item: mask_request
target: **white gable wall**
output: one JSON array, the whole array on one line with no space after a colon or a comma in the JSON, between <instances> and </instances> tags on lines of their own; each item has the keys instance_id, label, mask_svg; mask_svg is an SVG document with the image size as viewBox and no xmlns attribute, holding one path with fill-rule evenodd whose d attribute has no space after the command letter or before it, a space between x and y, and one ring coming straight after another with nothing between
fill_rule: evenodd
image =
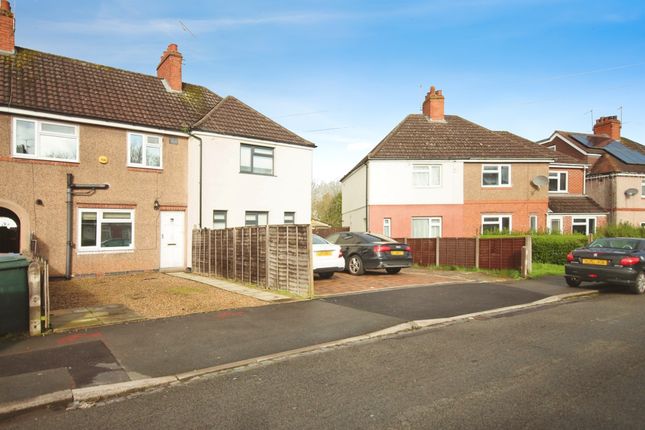
<instances>
[{"instance_id":1,"label":"white gable wall","mask_svg":"<svg viewBox=\"0 0 645 430\"><path fill-rule=\"evenodd\" d=\"M366 194L367 190L367 169L366 165L362 165L348 177L344 179L341 185L342 193L342 226L350 227L351 231L366 231L367 205L366 207L367 198Z\"/></svg>"},{"instance_id":2,"label":"white gable wall","mask_svg":"<svg viewBox=\"0 0 645 430\"><path fill-rule=\"evenodd\" d=\"M202 228L213 228L213 210L227 210L227 227L239 227L245 225L245 211L268 211L270 224L284 224L284 212L295 212L295 224L311 224L311 202L312 160L313 148L304 147L236 137L196 133L203 141ZM240 147L241 143L274 148L274 176L244 173L240 173ZM189 230L199 227L199 141L191 136L189 144L188 193L188 208L187 213ZM190 242L187 251L191 253Z\"/></svg>"}]
</instances>

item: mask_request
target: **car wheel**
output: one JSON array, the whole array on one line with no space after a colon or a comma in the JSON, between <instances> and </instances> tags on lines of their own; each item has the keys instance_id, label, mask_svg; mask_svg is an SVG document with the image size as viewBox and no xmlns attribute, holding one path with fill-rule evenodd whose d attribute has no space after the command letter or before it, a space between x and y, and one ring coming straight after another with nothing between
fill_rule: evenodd
<instances>
[{"instance_id":1,"label":"car wheel","mask_svg":"<svg viewBox=\"0 0 645 430\"><path fill-rule=\"evenodd\" d=\"M347 264L349 273L353 275L360 275L364 274L364 266L361 257L357 255L352 255L349 259Z\"/></svg>"},{"instance_id":2,"label":"car wheel","mask_svg":"<svg viewBox=\"0 0 645 430\"><path fill-rule=\"evenodd\" d=\"M565 277L566 282L570 287L574 287L575 288L579 287L582 281L580 279L569 277Z\"/></svg>"},{"instance_id":3,"label":"car wheel","mask_svg":"<svg viewBox=\"0 0 645 430\"><path fill-rule=\"evenodd\" d=\"M631 288L632 292L635 294L644 294L645 292L645 274L644 272L640 272L637 277L635 283Z\"/></svg>"},{"instance_id":4,"label":"car wheel","mask_svg":"<svg viewBox=\"0 0 645 430\"><path fill-rule=\"evenodd\" d=\"M335 272L326 272L322 273L319 273L318 275L320 279L329 279L333 277L334 273Z\"/></svg>"},{"instance_id":5,"label":"car wheel","mask_svg":"<svg viewBox=\"0 0 645 430\"><path fill-rule=\"evenodd\" d=\"M386 268L386 272L389 274L396 274L400 272L401 268Z\"/></svg>"}]
</instances>

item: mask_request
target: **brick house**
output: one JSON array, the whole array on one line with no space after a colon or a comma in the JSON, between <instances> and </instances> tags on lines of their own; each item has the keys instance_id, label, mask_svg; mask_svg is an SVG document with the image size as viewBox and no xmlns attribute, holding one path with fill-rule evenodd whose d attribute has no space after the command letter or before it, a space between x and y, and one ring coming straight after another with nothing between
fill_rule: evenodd
<instances>
[{"instance_id":1,"label":"brick house","mask_svg":"<svg viewBox=\"0 0 645 430\"><path fill-rule=\"evenodd\" d=\"M621 123L616 116L598 118L591 133L582 133L557 130L548 138L538 142L542 146L565 153L571 157L589 165L586 174L585 185L587 194L608 211L608 222L615 223L626 222L636 226L645 226L645 147L638 143L621 135Z\"/></svg>"},{"instance_id":2,"label":"brick house","mask_svg":"<svg viewBox=\"0 0 645 430\"><path fill-rule=\"evenodd\" d=\"M503 230L523 231L546 229L549 200L548 187L536 184L548 181L549 167L555 160L554 154L528 141L492 131L455 115L444 115L444 95L432 86L423 103L421 114L408 115L352 169L341 180L343 197L342 208L343 224L353 230L367 230L395 237L471 237L488 231Z\"/></svg>"},{"instance_id":3,"label":"brick house","mask_svg":"<svg viewBox=\"0 0 645 430\"><path fill-rule=\"evenodd\" d=\"M155 76L132 72L14 46L15 17L7 0L0 2L0 176L0 252L34 252L49 259L52 276L181 268L188 265L189 228L201 224L198 210L217 206L216 195L203 193L201 183L219 176L217 160L222 160L222 153L213 152L209 138L225 140L236 148L224 161L235 164L238 175L246 166L269 161L285 177L283 165L292 149L304 160L295 170L306 180L311 178L311 154L314 146L232 97L222 97L202 86L187 83L182 80L182 57L174 43L163 53ZM241 184L229 175L225 176L228 188L251 199L262 192L265 199L278 195L296 195L281 207L271 207L276 212L299 211L298 217L308 220L311 203L309 182L303 194L298 187L284 188L284 180L274 172ZM247 146L259 153L258 158L243 158ZM244 213L244 208L226 208ZM202 172L200 162L208 169Z\"/></svg>"}]
</instances>

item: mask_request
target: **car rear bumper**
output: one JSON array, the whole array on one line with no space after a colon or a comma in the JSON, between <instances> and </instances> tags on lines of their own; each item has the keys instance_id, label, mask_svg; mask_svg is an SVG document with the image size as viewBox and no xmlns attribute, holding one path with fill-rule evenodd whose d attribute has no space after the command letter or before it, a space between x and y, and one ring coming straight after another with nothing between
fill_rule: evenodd
<instances>
[{"instance_id":1,"label":"car rear bumper","mask_svg":"<svg viewBox=\"0 0 645 430\"><path fill-rule=\"evenodd\" d=\"M407 259L375 259L367 263L366 266L369 269L375 269L398 268L404 268L412 266L412 259L411 258Z\"/></svg>"},{"instance_id":2,"label":"car rear bumper","mask_svg":"<svg viewBox=\"0 0 645 430\"><path fill-rule=\"evenodd\" d=\"M578 279L582 281L591 282L604 282L613 284L634 286L638 271L631 268L627 268L623 267L619 268L613 268L598 266L593 266L577 264L565 264L565 277Z\"/></svg>"}]
</instances>

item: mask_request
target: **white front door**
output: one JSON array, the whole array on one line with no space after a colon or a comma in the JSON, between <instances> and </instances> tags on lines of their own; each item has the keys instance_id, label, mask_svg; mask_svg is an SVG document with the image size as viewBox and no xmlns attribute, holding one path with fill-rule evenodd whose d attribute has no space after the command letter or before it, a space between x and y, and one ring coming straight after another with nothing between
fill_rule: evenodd
<instances>
[{"instance_id":1,"label":"white front door","mask_svg":"<svg viewBox=\"0 0 645 430\"><path fill-rule=\"evenodd\" d=\"M184 246L185 241L184 234L185 230L184 219L184 212L178 211L162 211L160 214L160 233L161 241L160 268L184 268Z\"/></svg>"}]
</instances>

